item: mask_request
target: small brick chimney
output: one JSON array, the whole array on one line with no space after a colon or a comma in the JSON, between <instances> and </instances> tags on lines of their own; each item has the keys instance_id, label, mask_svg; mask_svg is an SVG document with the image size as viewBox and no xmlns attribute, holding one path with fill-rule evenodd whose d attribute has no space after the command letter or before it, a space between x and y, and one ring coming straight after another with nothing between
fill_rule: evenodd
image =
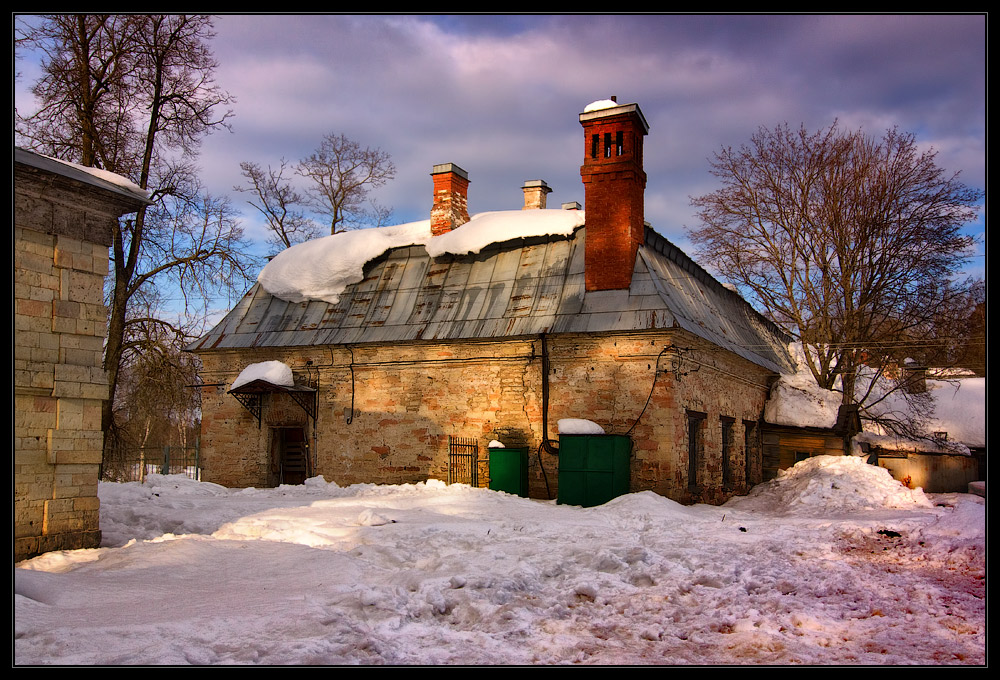
<instances>
[{"instance_id":1,"label":"small brick chimney","mask_svg":"<svg viewBox=\"0 0 1000 680\"><path fill-rule=\"evenodd\" d=\"M433 202L430 219L432 235L439 235L450 231L469 221L469 216L467 206L467 197L469 181L467 172L453 163L434 165L431 174L433 181Z\"/></svg>"},{"instance_id":2,"label":"small brick chimney","mask_svg":"<svg viewBox=\"0 0 1000 680\"><path fill-rule=\"evenodd\" d=\"M546 197L552 190L544 180L529 180L521 187L524 194L524 203L523 210L542 209L546 209Z\"/></svg>"},{"instance_id":3,"label":"small brick chimney","mask_svg":"<svg viewBox=\"0 0 1000 680\"><path fill-rule=\"evenodd\" d=\"M642 159L643 138L648 132L648 125L637 104L620 105L613 99L589 106L579 117L585 136L585 156L581 171L585 192L586 230L585 261L586 291L627 289L630 285L637 252L644 239L644 192L646 180Z\"/></svg>"}]
</instances>

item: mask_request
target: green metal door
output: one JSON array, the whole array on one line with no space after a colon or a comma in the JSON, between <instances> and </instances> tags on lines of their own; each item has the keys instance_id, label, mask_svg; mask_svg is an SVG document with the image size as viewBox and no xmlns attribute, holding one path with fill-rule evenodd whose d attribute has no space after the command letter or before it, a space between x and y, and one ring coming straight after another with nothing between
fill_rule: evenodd
<instances>
[{"instance_id":1,"label":"green metal door","mask_svg":"<svg viewBox=\"0 0 1000 680\"><path fill-rule=\"evenodd\" d=\"M630 473L631 442L628 437L620 435L560 435L557 503L589 507L603 504L616 497L629 493Z\"/></svg>"}]
</instances>

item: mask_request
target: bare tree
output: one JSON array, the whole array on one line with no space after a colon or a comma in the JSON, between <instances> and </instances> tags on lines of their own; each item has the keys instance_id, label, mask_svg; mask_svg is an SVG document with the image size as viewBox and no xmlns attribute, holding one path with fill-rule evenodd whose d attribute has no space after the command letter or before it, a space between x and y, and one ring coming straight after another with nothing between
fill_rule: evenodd
<instances>
[{"instance_id":1,"label":"bare tree","mask_svg":"<svg viewBox=\"0 0 1000 680\"><path fill-rule=\"evenodd\" d=\"M382 186L395 177L395 168L388 153L376 148L362 147L342 134L325 136L316 151L298 164L298 173L312 181L308 194L314 208L330 221L330 234L364 223L384 223L389 211L367 202L370 189Z\"/></svg>"},{"instance_id":2,"label":"bare tree","mask_svg":"<svg viewBox=\"0 0 1000 680\"><path fill-rule=\"evenodd\" d=\"M227 126L232 98L213 81L216 64L207 43L213 35L211 19L200 15L59 15L43 17L26 37L43 54L42 75L32 90L39 104L35 112L18 120L17 132L27 145L47 154L124 175L149 192L154 204L123 220L114 234L111 255L113 273L108 292L109 320L104 365L110 380L110 396L104 411L105 436L116 426L113 413L119 374L134 325L133 307L147 289L177 284L186 302L209 300L209 289L241 288L248 279L246 244L226 200L202 196L193 162L203 135Z\"/></svg>"},{"instance_id":3,"label":"bare tree","mask_svg":"<svg viewBox=\"0 0 1000 680\"><path fill-rule=\"evenodd\" d=\"M200 421L200 391L194 388L197 383L197 362L195 357L179 350L186 335L185 329L172 325L155 315L162 302L155 291L144 289L140 299L133 300L119 374L118 397L114 404L114 420L118 425L111 431L103 462L103 478L131 481L137 455L149 446L155 446L154 458L158 459L162 446L186 448Z\"/></svg>"},{"instance_id":4,"label":"bare tree","mask_svg":"<svg viewBox=\"0 0 1000 680\"><path fill-rule=\"evenodd\" d=\"M782 125L772 130L761 128L745 147L721 149L711 162L711 173L720 179L723 187L693 200L702 226L688 231L700 258L738 286L757 306L801 341L811 373L821 387L842 390L844 404L861 404L863 416L876 417L892 390L885 390L889 374L896 375L895 386L904 387L897 371L908 338L925 337L931 327L946 324L957 314L969 315L976 281L956 279L969 254L973 239L961 233L961 228L976 217L982 193L967 187L935 165L935 151L919 152L914 136L892 129L876 140L859 131L841 131L837 124L815 133ZM917 423L897 420L899 430L911 434ZM885 425L893 428L893 418L883 419Z\"/></svg>"},{"instance_id":5,"label":"bare tree","mask_svg":"<svg viewBox=\"0 0 1000 680\"><path fill-rule=\"evenodd\" d=\"M297 243L316 237L319 233L319 227L305 216L301 208L304 199L292 185L286 174L288 167L287 161L282 159L276 169L270 166L263 168L258 164L247 161L241 162L240 166L242 175L248 180L248 186L233 187L235 191L252 194L248 202L262 214L271 233L268 238L268 243L280 249L287 248Z\"/></svg>"}]
</instances>

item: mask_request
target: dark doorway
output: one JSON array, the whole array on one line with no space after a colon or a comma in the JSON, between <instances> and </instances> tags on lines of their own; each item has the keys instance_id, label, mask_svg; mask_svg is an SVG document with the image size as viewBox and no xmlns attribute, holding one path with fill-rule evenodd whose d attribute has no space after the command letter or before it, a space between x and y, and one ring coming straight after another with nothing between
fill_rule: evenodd
<instances>
[{"instance_id":1,"label":"dark doorway","mask_svg":"<svg viewBox=\"0 0 1000 680\"><path fill-rule=\"evenodd\" d=\"M309 447L305 429L300 427L280 427L273 428L272 443L272 471L276 484L302 484L309 477Z\"/></svg>"}]
</instances>

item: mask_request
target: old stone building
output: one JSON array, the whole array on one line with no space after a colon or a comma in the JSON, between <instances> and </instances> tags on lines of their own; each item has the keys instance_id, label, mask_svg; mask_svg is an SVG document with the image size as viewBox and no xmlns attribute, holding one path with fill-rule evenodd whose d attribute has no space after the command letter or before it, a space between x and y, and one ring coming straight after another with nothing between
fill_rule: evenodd
<instances>
[{"instance_id":1,"label":"old stone building","mask_svg":"<svg viewBox=\"0 0 1000 680\"><path fill-rule=\"evenodd\" d=\"M230 486L268 486L317 474L337 483L411 483L429 479L456 480L454 443L473 441L484 481L489 442L527 449L530 496L555 499L559 482L559 420L584 419L599 424L606 433L629 437L628 490L651 490L682 502L719 502L761 480L759 423L771 380L790 367L784 334L644 222L643 141L649 130L639 106L603 100L582 112L584 210L544 208L548 185L538 179L525 182L523 209L468 216L469 173L453 164L434 165L431 218L423 223L334 235L285 250L266 266L257 283L217 327L189 347L203 362L202 456L205 479ZM257 377L260 366L287 366L286 378Z\"/></svg>"},{"instance_id":2,"label":"old stone building","mask_svg":"<svg viewBox=\"0 0 1000 680\"><path fill-rule=\"evenodd\" d=\"M147 203L145 192L107 175L61 162L15 148L14 179L14 537L15 561L51 550L97 547L100 541L97 483L102 454L101 407L108 394L108 381L101 365L107 317L103 301L103 284L108 271L108 251L117 219Z\"/></svg>"}]
</instances>

